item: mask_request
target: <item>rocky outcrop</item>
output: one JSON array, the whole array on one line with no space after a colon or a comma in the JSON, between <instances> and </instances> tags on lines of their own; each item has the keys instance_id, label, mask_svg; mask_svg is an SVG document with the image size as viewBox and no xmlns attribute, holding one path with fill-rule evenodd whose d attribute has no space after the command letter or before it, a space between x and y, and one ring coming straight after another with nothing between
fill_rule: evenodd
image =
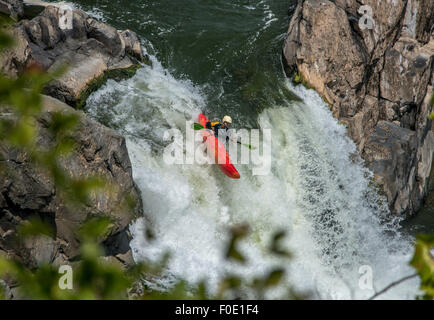
<instances>
[{"instance_id":1,"label":"rocky outcrop","mask_svg":"<svg viewBox=\"0 0 434 320\"><path fill-rule=\"evenodd\" d=\"M5 14L11 17L12 19L17 20L23 17L24 15L24 9L23 2L19 0L0 0L0 12Z\"/></svg>"},{"instance_id":2,"label":"rocky outcrop","mask_svg":"<svg viewBox=\"0 0 434 320\"><path fill-rule=\"evenodd\" d=\"M148 62L142 51L139 39L135 33L129 30L119 31L112 27L92 18L82 11L75 9L71 11L66 10L64 6L47 5L43 11L31 20L21 20L11 31L17 45L12 49L5 51L0 57L1 72L10 76L15 76L31 66L37 66L43 70L54 71L63 66L67 67L66 72L50 84L46 89L46 93L74 107L82 107L90 93L98 87L107 77L129 75L140 66L139 62Z\"/></svg>"},{"instance_id":3,"label":"rocky outcrop","mask_svg":"<svg viewBox=\"0 0 434 320\"><path fill-rule=\"evenodd\" d=\"M426 118L433 108L429 102L434 76L434 2L429 0L380 1L374 0L364 1L365 7L357 0L299 0L293 12L284 46L283 53L288 72L298 72L302 79L314 87L331 106L334 116L347 126L349 135L355 142L367 166L374 172L376 181L380 184L388 200L392 212L399 215L408 215L418 210L425 194L434 151L434 134L431 121Z\"/></svg>"},{"instance_id":4,"label":"rocky outcrop","mask_svg":"<svg viewBox=\"0 0 434 320\"><path fill-rule=\"evenodd\" d=\"M79 244L75 231L87 218L101 215L110 217L113 222L110 234L102 240L106 250L106 254L114 257L122 263L132 263L129 244L130 238L128 226L136 216L142 216L141 198L132 178L132 170L125 143L125 139L114 131L96 122L86 118L84 114L51 97L43 96L43 111L37 119L38 131L38 145L42 148L47 148L53 145L54 141L49 129L54 112L78 114L80 121L77 129L72 136L76 144L74 152L60 159L61 167L73 177L81 179L96 176L100 177L112 187L91 194L88 203L79 207L68 206L62 193L57 189L51 176L33 164L27 153L11 148L4 144L0 144L0 157L2 172L0 182L0 252L9 256L18 258L31 268L46 262L60 264L75 258L78 254ZM35 217L49 223L55 230L54 237L42 236L24 241L18 241L16 227ZM133 208L125 206L124 199L131 199L135 204ZM2 107L1 117L12 117Z\"/></svg>"}]
</instances>

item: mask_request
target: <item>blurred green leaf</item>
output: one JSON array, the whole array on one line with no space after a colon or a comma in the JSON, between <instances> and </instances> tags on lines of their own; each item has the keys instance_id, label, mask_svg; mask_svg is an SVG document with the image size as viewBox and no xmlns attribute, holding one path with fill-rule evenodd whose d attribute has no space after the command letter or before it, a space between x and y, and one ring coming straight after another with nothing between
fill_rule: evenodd
<instances>
[{"instance_id":1,"label":"blurred green leaf","mask_svg":"<svg viewBox=\"0 0 434 320\"><path fill-rule=\"evenodd\" d=\"M200 130L205 128L200 124L198 123L193 123L192 128L195 130Z\"/></svg>"},{"instance_id":2,"label":"blurred green leaf","mask_svg":"<svg viewBox=\"0 0 434 320\"><path fill-rule=\"evenodd\" d=\"M34 145L35 141L36 131L34 121L31 117L23 117L18 123L10 129L8 136L8 141L14 146L22 147L24 146L30 148Z\"/></svg>"},{"instance_id":3,"label":"blurred green leaf","mask_svg":"<svg viewBox=\"0 0 434 320\"><path fill-rule=\"evenodd\" d=\"M13 38L9 35L5 33L2 31L0 31L0 51L4 51L3 50L12 46L13 46L14 42Z\"/></svg>"},{"instance_id":4,"label":"blurred green leaf","mask_svg":"<svg viewBox=\"0 0 434 320\"><path fill-rule=\"evenodd\" d=\"M0 277L1 277L9 273L13 273L15 270L14 266L14 262L10 260L5 257L1 257L0 255Z\"/></svg>"},{"instance_id":5,"label":"blurred green leaf","mask_svg":"<svg viewBox=\"0 0 434 320\"><path fill-rule=\"evenodd\" d=\"M241 239L247 235L249 231L249 229L248 225L240 225L233 227L231 230L231 237L226 253L226 259L232 259L237 261L241 263L245 263L247 261L246 260L242 253L238 250L237 245L240 239Z\"/></svg>"},{"instance_id":6,"label":"blurred green leaf","mask_svg":"<svg viewBox=\"0 0 434 320\"><path fill-rule=\"evenodd\" d=\"M291 256L290 252L282 247L282 241L285 237L286 235L286 231L283 230L275 232L272 238L270 250L273 253L279 256L290 258Z\"/></svg>"},{"instance_id":7,"label":"blurred green leaf","mask_svg":"<svg viewBox=\"0 0 434 320\"><path fill-rule=\"evenodd\" d=\"M282 268L278 268L273 270L265 277L264 282L264 286L267 287L271 287L275 286L279 284L283 278L285 274L285 270Z\"/></svg>"},{"instance_id":8,"label":"blurred green leaf","mask_svg":"<svg viewBox=\"0 0 434 320\"><path fill-rule=\"evenodd\" d=\"M241 278L235 275L229 275L220 281L218 293L216 297L218 299L225 299L227 291L235 290L237 289L242 285L243 281Z\"/></svg>"},{"instance_id":9,"label":"blurred green leaf","mask_svg":"<svg viewBox=\"0 0 434 320\"><path fill-rule=\"evenodd\" d=\"M79 120L79 116L78 115L73 113L69 114L65 114L61 112L54 112L52 115L51 123L50 124L49 129L53 135L57 137L58 135L63 134L67 132L69 132L77 126Z\"/></svg>"},{"instance_id":10,"label":"blurred green leaf","mask_svg":"<svg viewBox=\"0 0 434 320\"><path fill-rule=\"evenodd\" d=\"M100 217L92 217L81 226L78 231L78 235L80 239L96 241L108 234L109 234L113 225L112 220L107 217L102 216Z\"/></svg>"},{"instance_id":11,"label":"blurred green leaf","mask_svg":"<svg viewBox=\"0 0 434 320\"><path fill-rule=\"evenodd\" d=\"M413 257L410 263L417 271L419 275L421 280L421 284L420 289L425 292L424 299L434 299L434 260L433 256L431 252L434 248L434 235L419 234L416 239L415 250Z\"/></svg>"},{"instance_id":12,"label":"blurred green leaf","mask_svg":"<svg viewBox=\"0 0 434 320\"><path fill-rule=\"evenodd\" d=\"M33 218L25 221L19 226L18 231L19 236L24 238L27 237L33 236L44 235L50 237L54 237L54 232L53 228L49 223L45 222L38 218Z\"/></svg>"},{"instance_id":13,"label":"blurred green leaf","mask_svg":"<svg viewBox=\"0 0 434 320\"><path fill-rule=\"evenodd\" d=\"M96 191L104 187L104 183L102 179L98 177L89 177L85 179L69 179L68 182L67 190L68 195L68 199L77 204L86 204L89 202L91 194Z\"/></svg>"},{"instance_id":14,"label":"blurred green leaf","mask_svg":"<svg viewBox=\"0 0 434 320\"><path fill-rule=\"evenodd\" d=\"M197 293L196 298L202 300L207 300L208 298L208 292L207 288L206 281L201 281L198 286L197 291Z\"/></svg>"},{"instance_id":15,"label":"blurred green leaf","mask_svg":"<svg viewBox=\"0 0 434 320\"><path fill-rule=\"evenodd\" d=\"M4 300L6 299L6 295L5 293L6 289L3 286L1 282L0 283L0 300Z\"/></svg>"},{"instance_id":16,"label":"blurred green leaf","mask_svg":"<svg viewBox=\"0 0 434 320\"><path fill-rule=\"evenodd\" d=\"M76 146L76 141L72 138L66 137L64 138L63 138L61 142L59 142L55 148L54 152L57 157L65 156L69 154L74 150Z\"/></svg>"}]
</instances>

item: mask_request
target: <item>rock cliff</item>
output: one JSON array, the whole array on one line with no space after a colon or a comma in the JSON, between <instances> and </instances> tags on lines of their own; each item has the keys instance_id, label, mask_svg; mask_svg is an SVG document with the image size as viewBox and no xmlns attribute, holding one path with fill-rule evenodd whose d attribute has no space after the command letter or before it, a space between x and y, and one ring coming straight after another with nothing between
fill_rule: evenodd
<instances>
[{"instance_id":1,"label":"rock cliff","mask_svg":"<svg viewBox=\"0 0 434 320\"><path fill-rule=\"evenodd\" d=\"M64 8L59 5L48 4L41 1L22 1L0 0L0 12L9 15L19 22L7 24L7 32L13 35L16 45L0 53L0 70L5 76L16 77L28 68L36 67L50 72L60 66L67 66L67 72L47 86L46 93L50 95L42 98L42 112L37 118L38 145L44 149L53 145L53 139L49 128L54 113L79 115L79 125L73 136L75 144L74 153L60 160L61 168L75 178L101 177L110 187L91 195L85 206L71 207L56 186L51 176L33 163L29 155L4 143L0 142L0 254L20 260L30 267L35 267L43 263L61 264L70 262L78 258L80 244L75 231L87 219L94 216L109 216L113 222L110 233L102 240L106 256L119 262L123 265L132 265L133 261L129 244L131 237L127 228L135 218L143 214L140 194L132 178L132 169L124 138L112 130L86 117L84 113L74 110L71 106L78 107L83 105L88 95L109 76L130 76L143 62L147 63L146 56L142 51L139 39L135 33L129 30L121 31L96 20L79 10L72 10L73 29L64 29L60 26ZM23 241L17 235L17 227L35 217L49 223L54 229L54 237L42 236ZM6 106L0 106L0 117L15 117ZM126 198L133 207L125 206Z\"/></svg>"},{"instance_id":2,"label":"rock cliff","mask_svg":"<svg viewBox=\"0 0 434 320\"><path fill-rule=\"evenodd\" d=\"M88 118L82 113L51 97L43 96L43 111L37 119L38 133L38 145L42 148L49 148L54 142L49 130L53 113L60 112L64 114L73 113L79 116L79 124L73 136L76 146L73 153L60 160L61 168L75 178L84 179L95 176L104 179L111 187L91 195L88 203L79 207L68 206L62 194L58 192L51 175L36 167L25 152L11 148L4 144L0 144L0 160L2 164L2 178L0 182L0 250L11 256L19 258L27 265L33 267L45 262L61 264L77 256L79 245L75 232L85 220L93 216L109 216L113 222L111 232L103 241L106 248L106 254L114 256L124 263L130 254L128 226L134 218L142 215L140 195L132 178L132 170L124 138L112 130ZM32 218L39 218L53 226L56 234L53 238L43 237L22 243L17 238L17 226ZM132 199L136 205L131 209L123 203L123 199ZM2 116L11 117L10 113L2 112Z\"/></svg>"},{"instance_id":3,"label":"rock cliff","mask_svg":"<svg viewBox=\"0 0 434 320\"><path fill-rule=\"evenodd\" d=\"M30 66L36 66L48 71L54 71L61 67L67 67L66 71L62 76L51 83L46 89L46 93L74 107L82 107L90 93L94 90L108 77L128 76L140 66L140 62L148 62L146 56L142 51L139 39L135 33L129 30L119 31L108 25L92 18L82 11L75 9L68 11L63 6L46 4L38 2L43 11L31 19L24 19L11 27L10 31L16 43L15 47L5 51L0 56L0 72L10 76L16 76ZM64 22L69 17L72 23Z\"/></svg>"},{"instance_id":4,"label":"rock cliff","mask_svg":"<svg viewBox=\"0 0 434 320\"><path fill-rule=\"evenodd\" d=\"M419 0L387 1L367 0L362 4L355 0L299 0L294 8L283 50L284 61L287 67L288 74L298 72L301 78L312 86L330 105L334 116L347 126L349 136L354 140L365 163L371 169L388 200L392 213L407 216L418 210L427 191L427 184L433 158L434 144L434 134L431 121L427 117L433 108L429 101L433 90L434 68L434 2L430 0Z\"/></svg>"}]
</instances>

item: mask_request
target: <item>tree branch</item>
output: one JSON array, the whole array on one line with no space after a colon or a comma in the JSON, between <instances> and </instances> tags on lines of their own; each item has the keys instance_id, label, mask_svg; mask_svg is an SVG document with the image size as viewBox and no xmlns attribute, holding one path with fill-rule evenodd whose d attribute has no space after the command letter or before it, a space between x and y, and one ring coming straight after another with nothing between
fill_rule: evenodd
<instances>
[{"instance_id":1,"label":"tree branch","mask_svg":"<svg viewBox=\"0 0 434 320\"><path fill-rule=\"evenodd\" d=\"M403 278L394 282L393 282L383 289L368 299L368 300L372 300L389 290L391 288L405 281L415 277L418 276L418 273L416 273L411 275L410 275Z\"/></svg>"}]
</instances>

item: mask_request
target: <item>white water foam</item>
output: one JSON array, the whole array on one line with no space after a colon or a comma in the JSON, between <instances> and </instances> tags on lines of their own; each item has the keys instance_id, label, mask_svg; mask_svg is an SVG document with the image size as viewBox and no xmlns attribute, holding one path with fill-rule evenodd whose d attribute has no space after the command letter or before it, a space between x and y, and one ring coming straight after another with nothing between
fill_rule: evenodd
<instances>
[{"instance_id":1,"label":"white water foam","mask_svg":"<svg viewBox=\"0 0 434 320\"><path fill-rule=\"evenodd\" d=\"M395 223L381 224L385 209L376 203L380 200L369 188L369 173L357 158L354 143L345 136L345 130L333 117L325 104L314 91L285 84L305 100L265 109L259 116L262 128L272 128L272 172L266 176L252 176L249 165L237 166L242 178L236 181L227 178L213 165L165 165L161 154L166 143L162 139L164 130L175 127L184 130L185 120L195 116L206 106L206 96L189 82L176 79L152 56L154 66L141 69L133 78L119 83L110 81L88 99L89 113L95 118L114 128L126 136L135 180L142 194L146 219L140 219L130 227L134 238L131 244L135 260L157 260L168 250L172 255L165 279L153 279L152 283L166 287L175 278L183 278L194 283L205 278L214 291L218 282L228 272L239 274L248 279L263 274L275 266L283 263L288 272L287 284L312 293L312 298L351 299L363 299L372 295L375 290L361 290L358 285L360 265L368 265L373 269L374 289L378 291L393 281L414 272L408 265L412 250L409 241L394 233ZM224 260L229 227L244 222L250 223L251 235L241 242L241 249L249 259L246 267ZM295 256L289 263L271 256L267 250L272 233L283 228L290 233L285 242ZM405 282L389 291L380 298L412 298L417 293L418 281ZM145 230L150 226L157 237L152 242L146 238ZM279 287L266 298L276 297L284 291Z\"/></svg>"},{"instance_id":2,"label":"white water foam","mask_svg":"<svg viewBox=\"0 0 434 320\"><path fill-rule=\"evenodd\" d=\"M359 268L367 264L373 271L374 289L378 291L392 282L415 272L407 264L411 257L412 250L410 242L395 232L398 221L386 218L390 215L383 199L369 188L369 182L372 175L363 165L356 152L355 144L345 135L345 127L338 123L316 92L300 86L295 88L287 84L290 89L303 98L304 103L292 103L288 106L268 109L261 114L260 122L265 126L274 128L273 139L276 168L293 200L295 210L292 215L291 232L291 247L296 254L292 272L299 279L304 279L305 283L311 282L307 287L314 288L318 298L346 299L350 298L361 299L370 297L375 290L360 290L359 285ZM395 288L381 297L390 299L397 298L405 299L414 297L417 291L418 281L414 280Z\"/></svg>"}]
</instances>

